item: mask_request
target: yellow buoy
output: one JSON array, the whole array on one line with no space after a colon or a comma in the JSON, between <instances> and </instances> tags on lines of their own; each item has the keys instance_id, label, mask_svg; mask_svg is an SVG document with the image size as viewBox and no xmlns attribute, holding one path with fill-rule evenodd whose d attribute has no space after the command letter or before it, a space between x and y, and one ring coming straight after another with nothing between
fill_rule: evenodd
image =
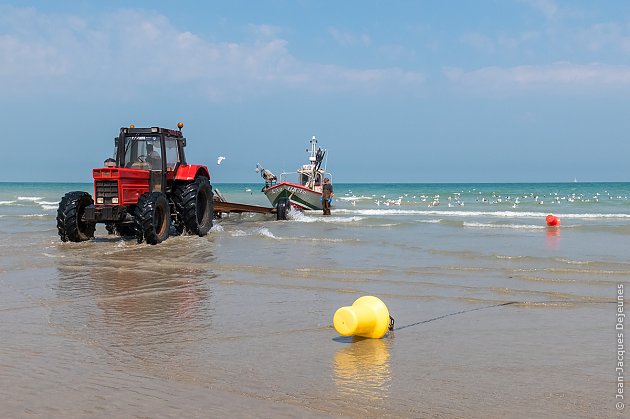
<instances>
[{"instance_id":1,"label":"yellow buoy","mask_svg":"<svg viewBox=\"0 0 630 419\"><path fill-rule=\"evenodd\" d=\"M344 336L350 336L354 335L363 337L374 338L380 338L385 335L388 329L390 321L389 311L385 305L379 298L372 296L364 296L357 299L352 305L339 308L335 313L333 319L334 328L340 334Z\"/></svg>"}]
</instances>

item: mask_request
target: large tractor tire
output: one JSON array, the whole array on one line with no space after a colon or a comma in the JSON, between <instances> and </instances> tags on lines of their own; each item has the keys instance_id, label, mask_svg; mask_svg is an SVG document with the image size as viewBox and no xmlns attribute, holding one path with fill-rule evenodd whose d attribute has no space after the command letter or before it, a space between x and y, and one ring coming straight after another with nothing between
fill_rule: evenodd
<instances>
[{"instance_id":1,"label":"large tractor tire","mask_svg":"<svg viewBox=\"0 0 630 419\"><path fill-rule=\"evenodd\" d=\"M139 199L134 213L135 225L135 233L139 244L144 240L148 244L154 245L160 243L168 238L170 225L170 211L168 202L165 195L159 192L144 193Z\"/></svg>"},{"instance_id":2,"label":"large tractor tire","mask_svg":"<svg viewBox=\"0 0 630 419\"><path fill-rule=\"evenodd\" d=\"M76 191L67 193L62 199L59 204L56 220L58 232L63 242L79 242L88 240L94 237L95 227L95 223L88 223L83 220L85 208L94 203L92 198L88 192Z\"/></svg>"},{"instance_id":3,"label":"large tractor tire","mask_svg":"<svg viewBox=\"0 0 630 419\"><path fill-rule=\"evenodd\" d=\"M290 202L288 198L281 198L277 201L276 208L276 219L279 220L287 220L289 211L290 211Z\"/></svg>"},{"instance_id":4,"label":"large tractor tire","mask_svg":"<svg viewBox=\"0 0 630 419\"><path fill-rule=\"evenodd\" d=\"M176 185L173 195L173 200L180 219L183 226L175 226L175 230L182 231L185 229L188 234L194 234L200 236L205 236L211 228L213 224L213 217L214 209L212 188L207 177L199 176L192 183Z\"/></svg>"}]
</instances>

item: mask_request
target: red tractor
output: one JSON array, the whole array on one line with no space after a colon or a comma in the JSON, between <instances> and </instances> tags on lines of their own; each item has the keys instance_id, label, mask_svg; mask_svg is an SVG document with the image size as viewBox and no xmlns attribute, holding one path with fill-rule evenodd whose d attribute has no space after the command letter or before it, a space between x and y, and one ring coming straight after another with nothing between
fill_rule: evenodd
<instances>
[{"instance_id":1,"label":"red tractor","mask_svg":"<svg viewBox=\"0 0 630 419\"><path fill-rule=\"evenodd\" d=\"M205 236L212 226L213 214L213 196L209 172L206 166L187 164L184 151L186 140L182 134L183 123L179 122L177 130L154 127L149 128L121 127L119 136L115 138L116 158L105 160L105 167L93 169L95 201L88 192L77 191L67 193L60 202L57 214L57 229L62 241L80 242L94 238L96 223L104 223L109 233L124 236L136 236L138 243L157 244L168 238L171 230L174 235L185 233Z\"/></svg>"}]
</instances>

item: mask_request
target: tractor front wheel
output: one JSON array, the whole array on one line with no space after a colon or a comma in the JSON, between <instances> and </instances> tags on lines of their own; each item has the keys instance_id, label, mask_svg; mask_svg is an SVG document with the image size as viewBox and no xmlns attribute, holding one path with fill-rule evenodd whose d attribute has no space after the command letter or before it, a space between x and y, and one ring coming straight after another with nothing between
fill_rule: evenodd
<instances>
[{"instance_id":1,"label":"tractor front wheel","mask_svg":"<svg viewBox=\"0 0 630 419\"><path fill-rule=\"evenodd\" d=\"M144 193L139 199L134 213L135 225L135 232L139 244L144 240L148 244L154 245L160 243L168 238L170 225L170 214L169 205L165 195L159 192Z\"/></svg>"},{"instance_id":2,"label":"tractor front wheel","mask_svg":"<svg viewBox=\"0 0 630 419\"><path fill-rule=\"evenodd\" d=\"M199 176L193 182L186 184L181 184L176 187L174 191L173 198L177 211L183 223L183 226L188 234L195 234L199 236L205 236L213 225L213 219L214 209L212 188L207 177Z\"/></svg>"},{"instance_id":3,"label":"tractor front wheel","mask_svg":"<svg viewBox=\"0 0 630 419\"><path fill-rule=\"evenodd\" d=\"M67 193L60 201L56 217L58 233L63 242L79 242L88 240L94 237L95 227L95 223L86 222L83 219L85 208L94 203L92 198L88 192L76 191Z\"/></svg>"}]
</instances>

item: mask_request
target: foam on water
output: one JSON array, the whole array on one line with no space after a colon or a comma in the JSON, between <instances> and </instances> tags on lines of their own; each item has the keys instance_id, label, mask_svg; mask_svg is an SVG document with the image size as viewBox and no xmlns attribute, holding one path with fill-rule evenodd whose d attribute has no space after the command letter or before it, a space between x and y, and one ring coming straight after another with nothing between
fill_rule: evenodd
<instances>
[{"instance_id":1,"label":"foam on water","mask_svg":"<svg viewBox=\"0 0 630 419\"><path fill-rule=\"evenodd\" d=\"M265 227L261 227L256 230L256 234L262 237L269 238L276 240L279 240L279 238L274 235L269 229Z\"/></svg>"},{"instance_id":2,"label":"foam on water","mask_svg":"<svg viewBox=\"0 0 630 419\"><path fill-rule=\"evenodd\" d=\"M43 197L38 197L22 196L18 196L17 198L18 200L29 201L39 201L45 198Z\"/></svg>"},{"instance_id":3,"label":"foam on water","mask_svg":"<svg viewBox=\"0 0 630 419\"><path fill-rule=\"evenodd\" d=\"M289 211L288 218L293 221L304 223L324 222L325 223L351 223L360 221L364 219L364 217L354 216L350 217L320 216L314 216L308 215L301 211L293 210Z\"/></svg>"},{"instance_id":4,"label":"foam on water","mask_svg":"<svg viewBox=\"0 0 630 419\"><path fill-rule=\"evenodd\" d=\"M397 227L403 225L402 223L385 223L383 224L376 224L366 225L366 227L375 228L386 228Z\"/></svg>"},{"instance_id":5,"label":"foam on water","mask_svg":"<svg viewBox=\"0 0 630 419\"><path fill-rule=\"evenodd\" d=\"M215 222L210 230L210 232L222 232L224 231L224 227L222 225Z\"/></svg>"},{"instance_id":6,"label":"foam on water","mask_svg":"<svg viewBox=\"0 0 630 419\"><path fill-rule=\"evenodd\" d=\"M560 262L572 265L587 265L592 263L589 261L585 261L571 260L562 258L558 258L557 261Z\"/></svg>"},{"instance_id":7,"label":"foam on water","mask_svg":"<svg viewBox=\"0 0 630 419\"><path fill-rule=\"evenodd\" d=\"M511 224L496 224L486 223L468 222L464 222L463 225L464 227L473 228L495 228L502 229L500 228L509 229L522 229L529 230L546 229L546 226L538 225Z\"/></svg>"},{"instance_id":8,"label":"foam on water","mask_svg":"<svg viewBox=\"0 0 630 419\"><path fill-rule=\"evenodd\" d=\"M47 258L62 258L66 256L64 255L52 254L43 252L42 255Z\"/></svg>"}]
</instances>

